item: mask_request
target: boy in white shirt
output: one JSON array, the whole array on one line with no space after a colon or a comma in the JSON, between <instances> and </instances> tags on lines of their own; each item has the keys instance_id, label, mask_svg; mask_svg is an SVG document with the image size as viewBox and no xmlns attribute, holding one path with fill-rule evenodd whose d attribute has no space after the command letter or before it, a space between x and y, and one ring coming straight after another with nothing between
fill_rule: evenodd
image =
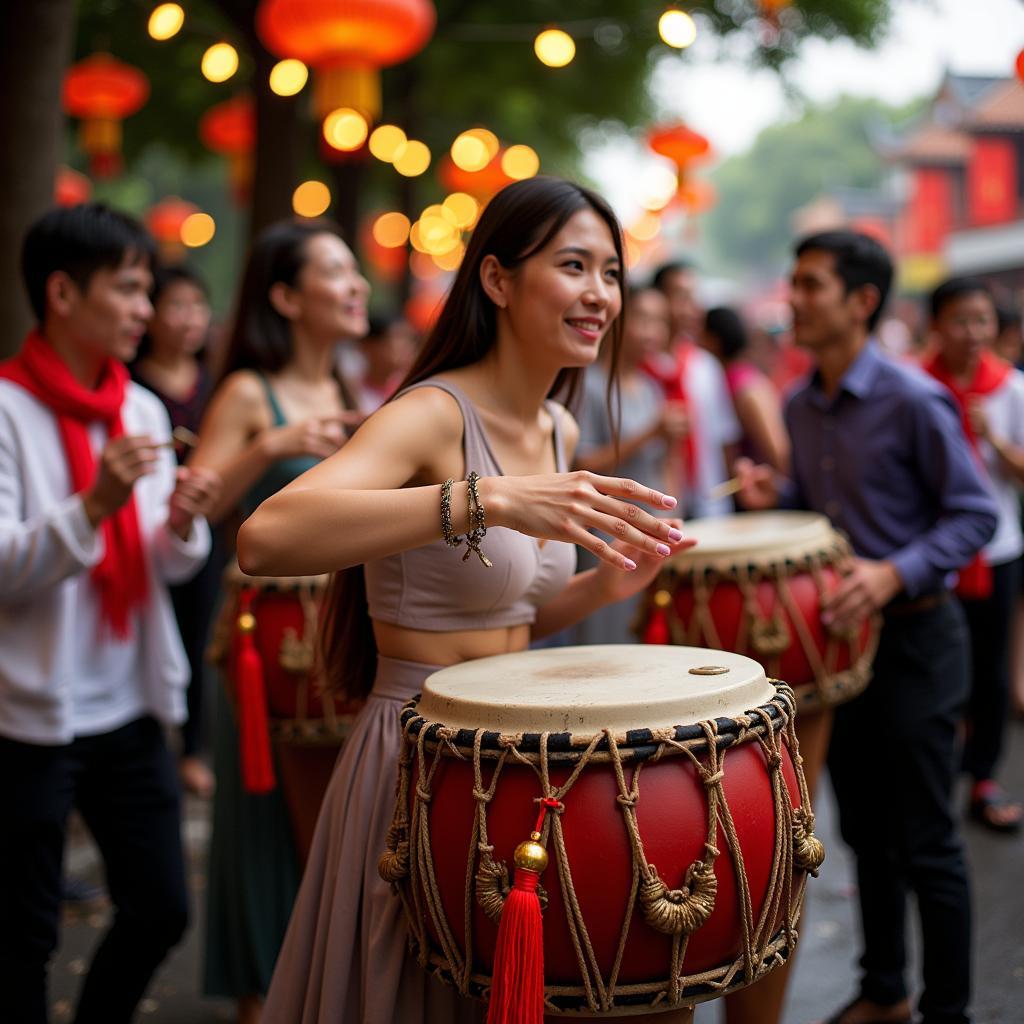
<instances>
[{"instance_id":1,"label":"boy in white shirt","mask_svg":"<svg viewBox=\"0 0 1024 1024\"><path fill-rule=\"evenodd\" d=\"M77 807L100 848L116 913L83 984L76 1024L128 1022L156 967L184 932L187 919L177 774L161 728L184 719L187 666L165 584L184 580L197 571L209 552L209 530L202 516L220 487L214 474L174 466L167 415L157 398L130 381L123 363L132 358L150 315L152 242L139 223L97 203L51 211L31 226L22 248L23 276L38 323L15 358L0 364L0 776L0 983L5 1015L22 1024L46 1022L46 970L58 940L61 867L67 817Z\"/></svg>"}]
</instances>

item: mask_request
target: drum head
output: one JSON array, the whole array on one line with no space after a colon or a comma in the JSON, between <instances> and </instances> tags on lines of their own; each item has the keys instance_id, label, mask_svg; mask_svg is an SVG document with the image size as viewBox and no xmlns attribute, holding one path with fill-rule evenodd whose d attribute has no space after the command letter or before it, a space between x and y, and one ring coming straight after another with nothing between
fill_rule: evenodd
<instances>
[{"instance_id":1,"label":"drum head","mask_svg":"<svg viewBox=\"0 0 1024 1024\"><path fill-rule=\"evenodd\" d=\"M809 555L831 550L839 538L826 517L810 512L773 510L705 518L688 522L684 526L684 536L698 540L696 546L672 557L671 564L679 570L706 569L711 568L726 572L740 564L767 564L787 559L797 561Z\"/></svg>"},{"instance_id":2,"label":"drum head","mask_svg":"<svg viewBox=\"0 0 1024 1024\"><path fill-rule=\"evenodd\" d=\"M734 718L773 699L776 692L760 665L750 658L726 652L689 647L617 644L544 649L472 660L440 671L427 678L417 712L426 720L459 729L483 729L507 734L561 732L591 736L606 728L620 734L632 729L664 729L721 717Z\"/></svg>"}]
</instances>

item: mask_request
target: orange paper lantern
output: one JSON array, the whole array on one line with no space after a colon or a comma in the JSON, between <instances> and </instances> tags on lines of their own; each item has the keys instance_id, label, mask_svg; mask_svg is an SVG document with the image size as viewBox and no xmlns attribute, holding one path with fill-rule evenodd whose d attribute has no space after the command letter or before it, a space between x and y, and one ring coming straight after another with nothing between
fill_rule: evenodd
<instances>
[{"instance_id":1,"label":"orange paper lantern","mask_svg":"<svg viewBox=\"0 0 1024 1024\"><path fill-rule=\"evenodd\" d=\"M706 212L712 208L717 200L717 190L711 182L701 179L685 179L681 184L677 196L680 205L691 215L699 215Z\"/></svg>"},{"instance_id":2,"label":"orange paper lantern","mask_svg":"<svg viewBox=\"0 0 1024 1024\"><path fill-rule=\"evenodd\" d=\"M1017 77L1024 83L1024 49L1018 55L1015 62L1015 69Z\"/></svg>"},{"instance_id":3,"label":"orange paper lantern","mask_svg":"<svg viewBox=\"0 0 1024 1024\"><path fill-rule=\"evenodd\" d=\"M149 95L149 81L142 71L107 54L94 54L68 69L63 84L63 106L67 113L82 120L79 139L83 150L89 155L91 172L98 177L112 177L119 173L122 165L121 157L122 121L144 105Z\"/></svg>"},{"instance_id":4,"label":"orange paper lantern","mask_svg":"<svg viewBox=\"0 0 1024 1024\"><path fill-rule=\"evenodd\" d=\"M251 187L252 173L252 155L256 139L256 120L254 103L251 95L243 94L216 105L205 112L199 123L199 135L202 142L211 150L227 159L229 167L229 177L235 199L241 205L247 201Z\"/></svg>"},{"instance_id":5,"label":"orange paper lantern","mask_svg":"<svg viewBox=\"0 0 1024 1024\"><path fill-rule=\"evenodd\" d=\"M268 50L280 58L296 58L316 70L314 100L318 115L322 118L335 109L349 107L362 113L370 120L377 119L380 111L379 69L408 60L424 47L432 35L436 20L436 12L431 0L318 0L262 0L256 14L256 31Z\"/></svg>"}]
</instances>

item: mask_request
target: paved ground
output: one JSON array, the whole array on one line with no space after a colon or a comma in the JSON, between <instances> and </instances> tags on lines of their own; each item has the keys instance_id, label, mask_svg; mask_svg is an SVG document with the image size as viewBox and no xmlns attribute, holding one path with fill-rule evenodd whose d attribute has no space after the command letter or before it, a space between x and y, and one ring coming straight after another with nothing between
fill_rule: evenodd
<instances>
[{"instance_id":1,"label":"paved ground","mask_svg":"<svg viewBox=\"0 0 1024 1024\"><path fill-rule=\"evenodd\" d=\"M967 832L976 906L976 992L973 1011L977 1024L1022 1024L1024 1020L1024 835L1006 839L969 827ZM818 830L827 844L828 857L819 879L811 885L809 904L801 928L803 938L784 1024L811 1024L845 1002L852 992L853 965L857 945L850 863L835 833L830 792L825 789L819 799ZM231 1004L202 998L197 994L202 927L196 925L155 981L137 1019L144 1024L213 1024L233 1020ZM68 913L61 954L53 969L51 984L55 1024L70 1020L72 1001L91 950L109 912L100 906L89 913ZM209 807L193 801L188 806L186 832L196 922L200 921L204 881L203 864L209 829ZM1024 797L1024 723L1013 724L1004 776L1009 789ZM83 834L74 837L69 858L76 874L98 879L98 869L90 842ZM697 1024L713 1024L718 1014L711 1005L698 1010Z\"/></svg>"}]
</instances>

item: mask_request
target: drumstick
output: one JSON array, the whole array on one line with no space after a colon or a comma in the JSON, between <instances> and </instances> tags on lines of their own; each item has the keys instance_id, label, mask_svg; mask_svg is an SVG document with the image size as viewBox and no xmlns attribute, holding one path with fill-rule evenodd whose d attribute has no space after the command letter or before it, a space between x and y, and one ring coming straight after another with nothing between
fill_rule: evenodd
<instances>
[{"instance_id":1,"label":"drumstick","mask_svg":"<svg viewBox=\"0 0 1024 1024\"><path fill-rule=\"evenodd\" d=\"M173 448L180 444L190 448L195 448L199 442L199 437L194 432L183 426L179 426L174 428L171 439L153 446L157 448Z\"/></svg>"},{"instance_id":2,"label":"drumstick","mask_svg":"<svg viewBox=\"0 0 1024 1024\"><path fill-rule=\"evenodd\" d=\"M710 490L709 495L710 500L718 500L736 493L740 491L743 486L739 477L734 477L715 486Z\"/></svg>"}]
</instances>

